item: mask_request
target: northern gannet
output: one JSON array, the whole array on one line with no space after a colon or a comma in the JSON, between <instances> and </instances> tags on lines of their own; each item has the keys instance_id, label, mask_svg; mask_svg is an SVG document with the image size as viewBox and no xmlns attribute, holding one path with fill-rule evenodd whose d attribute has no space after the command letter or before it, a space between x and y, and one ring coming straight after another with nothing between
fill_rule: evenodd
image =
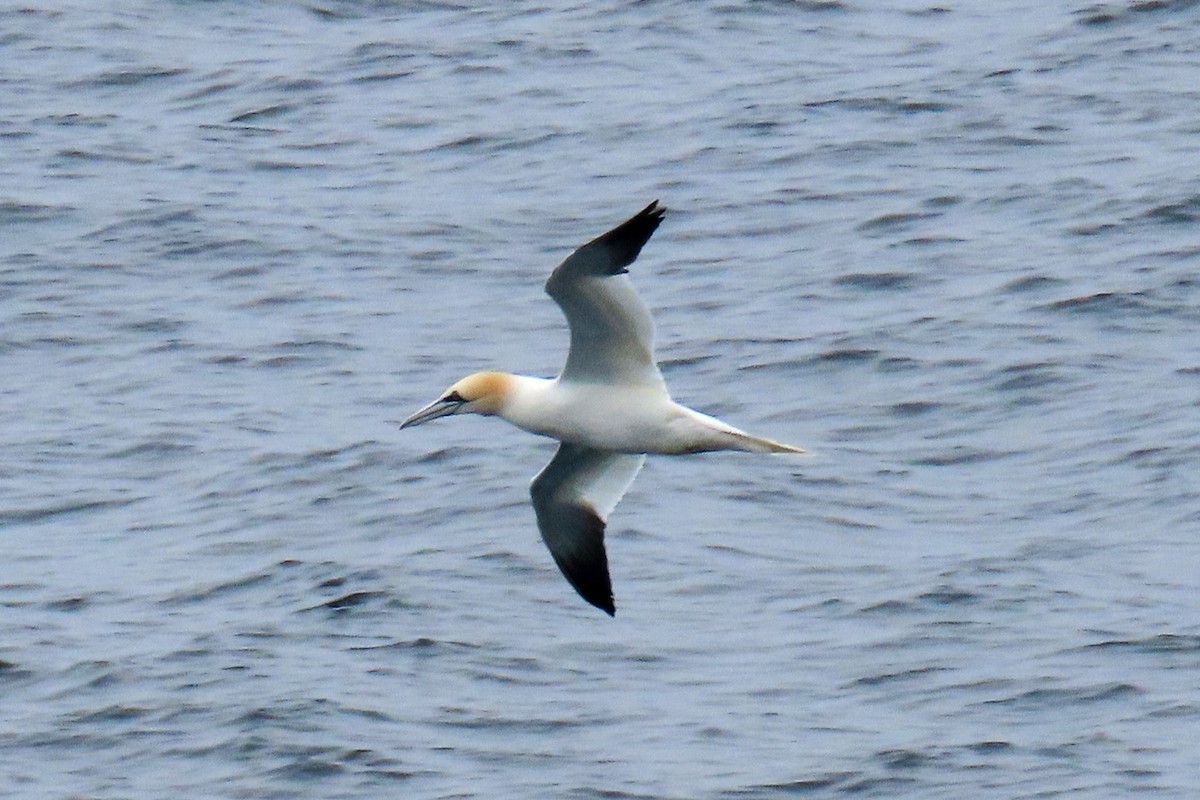
<instances>
[{"instance_id":1,"label":"northern gannet","mask_svg":"<svg viewBox=\"0 0 1200 800\"><path fill-rule=\"evenodd\" d=\"M531 482L531 497L541 535L563 575L586 601L614 616L615 605L604 543L606 519L628 489L649 454L679 455L724 450L770 453L805 453L803 449L749 434L716 419L673 402L654 359L654 325L650 314L625 273L659 225L667 210L655 201L630 219L575 250L551 274L544 288L565 314L571 333L566 365L555 380L494 372L477 372L453 384L439 398L401 422L402 429L452 414L469 413L500 417L522 429L561 441L555 456Z\"/></svg>"}]
</instances>

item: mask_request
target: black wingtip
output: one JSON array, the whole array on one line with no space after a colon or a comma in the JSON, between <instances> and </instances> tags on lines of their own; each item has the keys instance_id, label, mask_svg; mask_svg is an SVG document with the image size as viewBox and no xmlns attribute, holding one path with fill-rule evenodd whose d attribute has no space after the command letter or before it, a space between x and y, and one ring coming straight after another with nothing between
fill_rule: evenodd
<instances>
[{"instance_id":1,"label":"black wingtip","mask_svg":"<svg viewBox=\"0 0 1200 800\"><path fill-rule=\"evenodd\" d=\"M659 200L655 199L637 214L629 220L625 224L643 220L650 227L646 237L648 239L664 218L668 210L665 206L661 205Z\"/></svg>"},{"instance_id":2,"label":"black wingtip","mask_svg":"<svg viewBox=\"0 0 1200 800\"><path fill-rule=\"evenodd\" d=\"M613 254L613 264L612 275L627 272L625 268L635 260L646 243L660 225L667 211L666 207L659 204L659 200L655 199L640 212L597 239L611 249Z\"/></svg>"},{"instance_id":3,"label":"black wingtip","mask_svg":"<svg viewBox=\"0 0 1200 800\"><path fill-rule=\"evenodd\" d=\"M582 515L581 525L587 529L587 535L582 537L575 548L550 550L557 565L570 584L585 601L611 616L615 616L615 602L604 544L605 521L589 507L579 506L575 510Z\"/></svg>"},{"instance_id":4,"label":"black wingtip","mask_svg":"<svg viewBox=\"0 0 1200 800\"><path fill-rule=\"evenodd\" d=\"M579 580L578 573L567 576L578 593L586 602L603 611L611 617L615 617L616 610L615 603L611 590L611 584L608 577L607 567L605 569L602 581L586 582Z\"/></svg>"}]
</instances>

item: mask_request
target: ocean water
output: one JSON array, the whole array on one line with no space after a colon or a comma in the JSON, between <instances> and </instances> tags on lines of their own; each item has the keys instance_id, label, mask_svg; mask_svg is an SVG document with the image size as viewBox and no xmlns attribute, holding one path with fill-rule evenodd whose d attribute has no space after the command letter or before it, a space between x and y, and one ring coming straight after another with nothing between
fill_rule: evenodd
<instances>
[{"instance_id":1,"label":"ocean water","mask_svg":"<svg viewBox=\"0 0 1200 800\"><path fill-rule=\"evenodd\" d=\"M18 798L1056 798L1196 797L1200 692L1200 5L1189 0L1045 3L811 2L219 2L29 3L0 9L0 796ZM610 520L609 551L619 612L613 620L582 602L558 574L537 533L526 490L555 446L491 420L465 417L398 432L398 421L463 374L486 367L553 376L565 356L566 326L541 284L563 255L658 197L672 210L631 272L657 319L662 367L677 399L752 431L813 449L805 459L728 454L652 459Z\"/></svg>"}]
</instances>

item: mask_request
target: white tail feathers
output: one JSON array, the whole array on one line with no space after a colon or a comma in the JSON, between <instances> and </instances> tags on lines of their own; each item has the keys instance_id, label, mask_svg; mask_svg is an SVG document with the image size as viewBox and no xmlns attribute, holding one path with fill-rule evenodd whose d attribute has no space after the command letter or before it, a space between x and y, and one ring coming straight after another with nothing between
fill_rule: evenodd
<instances>
[{"instance_id":1,"label":"white tail feathers","mask_svg":"<svg viewBox=\"0 0 1200 800\"><path fill-rule=\"evenodd\" d=\"M738 445L737 449L749 452L780 454L786 453L795 454L805 454L809 452L805 449L782 443L769 439L755 436L739 431L734 438Z\"/></svg>"}]
</instances>

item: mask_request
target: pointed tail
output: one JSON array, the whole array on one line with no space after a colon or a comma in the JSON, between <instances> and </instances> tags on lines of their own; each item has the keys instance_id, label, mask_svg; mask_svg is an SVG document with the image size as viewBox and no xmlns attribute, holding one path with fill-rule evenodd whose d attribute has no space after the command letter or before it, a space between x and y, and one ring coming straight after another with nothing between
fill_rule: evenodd
<instances>
[{"instance_id":1,"label":"pointed tail","mask_svg":"<svg viewBox=\"0 0 1200 800\"><path fill-rule=\"evenodd\" d=\"M769 439L755 436L739 431L734 437L739 446L738 449L751 452L778 454L786 453L797 454L804 454L809 453L806 449L782 443Z\"/></svg>"}]
</instances>

